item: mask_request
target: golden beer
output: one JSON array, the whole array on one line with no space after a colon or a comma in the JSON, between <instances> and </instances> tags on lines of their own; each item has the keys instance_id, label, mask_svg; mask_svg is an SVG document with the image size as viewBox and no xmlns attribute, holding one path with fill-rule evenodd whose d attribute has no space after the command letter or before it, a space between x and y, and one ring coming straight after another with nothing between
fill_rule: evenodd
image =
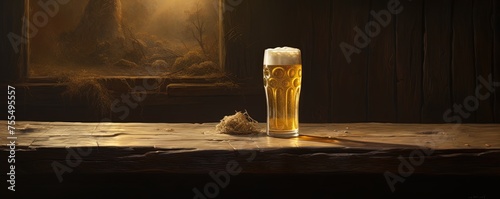
<instances>
[{"instance_id":1,"label":"golden beer","mask_svg":"<svg viewBox=\"0 0 500 199\"><path fill-rule=\"evenodd\" d=\"M275 53L274 55L283 56L287 56L296 59L277 58L273 57L265 59L265 62L263 68L264 85L267 101L267 132L269 136L280 137L293 137L298 136L299 122L298 114L302 75L302 65L300 62L300 51L292 51L294 56L290 56L285 49L285 53ZM273 54L266 51L266 56L272 56ZM273 65L276 63L281 65ZM266 64L266 62L272 64Z\"/></svg>"}]
</instances>

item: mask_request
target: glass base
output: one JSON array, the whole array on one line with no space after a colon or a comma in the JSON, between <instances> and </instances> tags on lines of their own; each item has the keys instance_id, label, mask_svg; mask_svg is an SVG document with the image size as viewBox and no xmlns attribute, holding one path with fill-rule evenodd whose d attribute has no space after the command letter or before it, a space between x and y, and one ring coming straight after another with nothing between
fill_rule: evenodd
<instances>
[{"instance_id":1,"label":"glass base","mask_svg":"<svg viewBox=\"0 0 500 199\"><path fill-rule=\"evenodd\" d=\"M268 136L280 138L290 138L297 137L299 136L298 129L294 130L288 131L269 131L268 129L267 134Z\"/></svg>"}]
</instances>

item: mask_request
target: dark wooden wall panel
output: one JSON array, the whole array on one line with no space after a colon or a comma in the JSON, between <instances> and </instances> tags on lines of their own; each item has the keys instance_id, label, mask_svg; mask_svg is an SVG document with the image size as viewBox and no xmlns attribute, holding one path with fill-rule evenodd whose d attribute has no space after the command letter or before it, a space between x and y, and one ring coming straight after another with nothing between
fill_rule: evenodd
<instances>
[{"instance_id":1,"label":"dark wooden wall panel","mask_svg":"<svg viewBox=\"0 0 500 199\"><path fill-rule=\"evenodd\" d=\"M312 119L313 115L309 110L309 106L306 104L314 103L314 98L307 97L308 95L314 94L313 87L318 84L315 84L311 81L306 80L313 76L309 76L310 71L314 71L312 67L317 67L313 65L313 59L312 59L314 52L305 50L306 49L314 49L314 44L313 40L314 36L313 29L313 16L312 3L308 1L301 1L296 5L298 6L297 11L298 18L297 21L300 26L296 31L304 37L300 37L301 41L300 40L301 45L302 53L303 60L302 60L304 75L308 75L305 77L303 76L302 85L301 97L299 101L300 103L299 112L300 122L304 122Z\"/></svg>"},{"instance_id":2,"label":"dark wooden wall panel","mask_svg":"<svg viewBox=\"0 0 500 199\"><path fill-rule=\"evenodd\" d=\"M451 36L451 20L452 0L435 1L431 0L425 2L424 6L425 12L425 27L424 48L425 52L423 74L423 100L422 122L443 122L443 112L450 107L450 84Z\"/></svg>"},{"instance_id":3,"label":"dark wooden wall panel","mask_svg":"<svg viewBox=\"0 0 500 199\"><path fill-rule=\"evenodd\" d=\"M367 23L369 19L369 0L338 0L333 2L333 6L332 41L332 62L330 67L332 67L332 80L331 86L332 90L330 94L332 106L331 117L334 122L357 122L366 120L367 112L367 95L366 91L367 87L367 50L362 48L359 54L353 53L351 57L351 63L348 62L339 46L341 42L345 42L351 45L355 45L353 41L356 34L354 27L356 26L360 27Z\"/></svg>"},{"instance_id":4,"label":"dark wooden wall panel","mask_svg":"<svg viewBox=\"0 0 500 199\"><path fill-rule=\"evenodd\" d=\"M11 1L13 0L9 0L7 1L1 1L0 5L1 7L1 20L2 22L0 32L0 48L2 64L0 67L0 82L10 82L19 80L21 76L19 68L15 66L23 62L22 57L22 51L25 46L19 46L19 53L15 52L7 36L11 32L17 35L22 36L22 19L24 15L24 0Z\"/></svg>"},{"instance_id":5,"label":"dark wooden wall panel","mask_svg":"<svg viewBox=\"0 0 500 199\"><path fill-rule=\"evenodd\" d=\"M245 34L251 31L250 24L252 24L250 20L250 16L252 16L250 12L250 1L244 1L239 5L239 9L237 11L231 10L226 10L223 15L224 17L224 29L225 33L224 36L226 48L226 54L225 65L226 71L232 75L239 76L243 76L241 75L249 72L244 71L251 66L247 62L248 57L246 56L249 49L248 47L250 44L248 43L250 34Z\"/></svg>"},{"instance_id":6,"label":"dark wooden wall panel","mask_svg":"<svg viewBox=\"0 0 500 199\"><path fill-rule=\"evenodd\" d=\"M372 37L370 44L367 49L368 51L368 66L367 99L368 103L367 120L377 122L388 122L397 120L396 110L397 106L396 95L395 90L396 86L395 77L395 61L396 57L395 48L395 30L394 15L387 10L387 2L375 0L371 2L370 22L361 27L369 37Z\"/></svg>"},{"instance_id":7,"label":"dark wooden wall panel","mask_svg":"<svg viewBox=\"0 0 500 199\"><path fill-rule=\"evenodd\" d=\"M475 64L474 39L473 16L473 0L455 0L453 3L453 13L452 24L453 28L452 39L452 67L451 65L452 77L451 89L453 106L461 106L464 110L463 103L468 96L474 95L476 85ZM453 113L454 116L459 114L462 122L476 122L476 112L464 111L464 115L460 115L462 113Z\"/></svg>"},{"instance_id":8,"label":"dark wooden wall panel","mask_svg":"<svg viewBox=\"0 0 500 199\"><path fill-rule=\"evenodd\" d=\"M492 23L493 17L493 5L492 0L476 0L473 7L474 9L474 14L473 18L474 22L475 48L475 61L476 75L488 79L488 77L493 75L492 66L492 60L494 39ZM484 100L479 100L479 106L477 110L477 122L493 122L493 97L490 97ZM477 82L476 87L482 84L481 82Z\"/></svg>"},{"instance_id":9,"label":"dark wooden wall panel","mask_svg":"<svg viewBox=\"0 0 500 199\"><path fill-rule=\"evenodd\" d=\"M423 0L415 0L411 2L410 7L405 6L403 12L395 16L396 31L396 56L397 92L397 110L398 122L420 122L421 118L422 105L422 75L423 53ZM407 3L402 5L409 5Z\"/></svg>"},{"instance_id":10,"label":"dark wooden wall panel","mask_svg":"<svg viewBox=\"0 0 500 199\"><path fill-rule=\"evenodd\" d=\"M500 82L500 2L498 1L494 1L494 13L495 15L493 25L494 23L494 33L495 37L494 46L494 52L493 56L494 60L494 64L493 68L494 74L494 78L496 82ZM494 96L495 122L499 123L500 121L500 88L497 87L496 90L497 90L494 94Z\"/></svg>"},{"instance_id":11,"label":"dark wooden wall panel","mask_svg":"<svg viewBox=\"0 0 500 199\"><path fill-rule=\"evenodd\" d=\"M303 66L303 78L301 100L301 116L301 121L312 122L329 122L329 111L331 106L329 92L329 84L330 52L330 43L324 41L329 41L331 37L330 29L331 19L331 0L320 0L318 1L305 1L298 5L298 18L305 17L305 21L299 20L303 26L300 30L290 30L293 31L299 31L305 34L311 34L310 37L303 40L301 45L305 54Z\"/></svg>"}]
</instances>

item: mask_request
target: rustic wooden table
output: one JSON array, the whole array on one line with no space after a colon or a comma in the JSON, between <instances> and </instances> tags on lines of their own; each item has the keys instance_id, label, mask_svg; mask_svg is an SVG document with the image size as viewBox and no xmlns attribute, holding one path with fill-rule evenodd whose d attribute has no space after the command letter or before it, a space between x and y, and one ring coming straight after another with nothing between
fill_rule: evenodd
<instances>
[{"instance_id":1,"label":"rustic wooden table","mask_svg":"<svg viewBox=\"0 0 500 199\"><path fill-rule=\"evenodd\" d=\"M369 123L329 124L301 124L299 138L284 139L268 137L263 134L238 136L215 133L215 123L200 124L142 123L89 123L33 122L16 122L16 173L19 190L51 191L53 196L66 196L83 188L102 191L117 189L125 189L135 183L151 183L147 187L156 189L159 184L176 188L160 188L166 193L185 193L187 198L193 198L193 187L203 193L204 185L213 181L210 172L218 173L223 172L230 173L231 169L238 171L229 176L235 181L224 189L219 186L218 195L232 197L245 191L255 193L243 196L260 197L257 193L262 190L271 196L284 196L283 191L273 192L271 186L282 188L289 186L296 190L307 187L321 195L355 191L362 196L410 196L400 194L415 193L431 193L440 187L438 193L445 194L455 193L464 198L490 196L495 193L495 189L490 187L489 181L494 180L492 186L500 185L500 124L391 124ZM9 152L8 140L2 136L2 157L7 157ZM359 188L369 192L357 192ZM7 129L5 120L2 128ZM310 196L306 195L291 195L305 197ZM177 179L172 182L165 179Z\"/></svg>"}]
</instances>

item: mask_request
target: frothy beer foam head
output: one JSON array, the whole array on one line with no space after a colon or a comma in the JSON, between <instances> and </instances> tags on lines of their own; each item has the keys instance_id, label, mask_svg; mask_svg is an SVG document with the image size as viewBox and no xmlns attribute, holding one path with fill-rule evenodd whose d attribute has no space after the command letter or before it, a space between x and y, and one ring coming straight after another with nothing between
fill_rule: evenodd
<instances>
[{"instance_id":1,"label":"frothy beer foam head","mask_svg":"<svg viewBox=\"0 0 500 199\"><path fill-rule=\"evenodd\" d=\"M264 65L292 65L301 64L301 52L300 50L296 48L286 47L277 47L279 48L267 49L265 50L264 61Z\"/></svg>"}]
</instances>

